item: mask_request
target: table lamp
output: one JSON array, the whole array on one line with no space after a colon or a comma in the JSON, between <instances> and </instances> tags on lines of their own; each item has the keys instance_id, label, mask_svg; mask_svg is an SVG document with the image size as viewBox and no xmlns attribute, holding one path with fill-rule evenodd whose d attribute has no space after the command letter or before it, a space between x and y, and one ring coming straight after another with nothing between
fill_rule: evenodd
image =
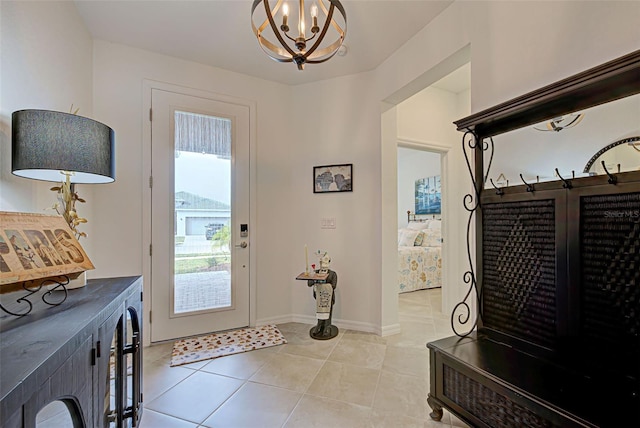
<instances>
[{"instance_id":1,"label":"table lamp","mask_svg":"<svg viewBox=\"0 0 640 428\"><path fill-rule=\"evenodd\" d=\"M46 110L20 110L12 113L12 173L17 176L38 180L57 182L62 182L61 186L52 188L61 194L63 205L58 211L65 219L78 238L85 235L74 227L85 221L76 214L74 205L76 200L80 200L75 192L75 183L88 184L108 183L115 181L115 155L114 132L110 127L91 119L73 114Z\"/></svg>"},{"instance_id":2,"label":"table lamp","mask_svg":"<svg viewBox=\"0 0 640 428\"><path fill-rule=\"evenodd\" d=\"M88 118L72 114L45 110L22 110L12 113L12 173L17 176L39 180L57 182L63 181L71 186L72 190L75 183L97 184L113 182L115 178L115 155L114 132L110 127Z\"/></svg>"}]
</instances>

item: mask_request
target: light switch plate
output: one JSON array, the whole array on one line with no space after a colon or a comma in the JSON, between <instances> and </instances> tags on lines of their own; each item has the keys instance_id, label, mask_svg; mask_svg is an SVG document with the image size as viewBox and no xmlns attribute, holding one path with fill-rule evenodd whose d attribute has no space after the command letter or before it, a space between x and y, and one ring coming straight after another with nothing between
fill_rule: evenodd
<instances>
[{"instance_id":1,"label":"light switch plate","mask_svg":"<svg viewBox=\"0 0 640 428\"><path fill-rule=\"evenodd\" d=\"M336 219L334 218L321 218L321 229L335 229L336 227Z\"/></svg>"}]
</instances>

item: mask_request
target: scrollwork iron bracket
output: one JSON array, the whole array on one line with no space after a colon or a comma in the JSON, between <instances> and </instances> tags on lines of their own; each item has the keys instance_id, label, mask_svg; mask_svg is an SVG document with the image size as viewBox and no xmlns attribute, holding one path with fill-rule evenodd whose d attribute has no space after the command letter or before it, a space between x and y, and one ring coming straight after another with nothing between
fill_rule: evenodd
<instances>
[{"instance_id":1,"label":"scrollwork iron bracket","mask_svg":"<svg viewBox=\"0 0 640 428\"><path fill-rule=\"evenodd\" d=\"M480 198L480 189L483 188L489 174L493 157L494 145L492 138L488 138L488 142L480 140L473 130L467 130L462 137L462 148L468 170L474 189L474 193L466 194L463 199L463 207L468 213L466 234L467 259L469 268L463 275L463 281L468 285L468 289L463 299L455 305L451 315L451 326L454 333L460 337L466 337L476 328L478 321L481 316L481 291L478 286L471 250L472 225L478 211L481 207ZM488 150L490 155L486 173L480 177L481 183L477 181L469 156L469 151L478 156L483 156ZM472 323L471 321L472 313L469 302L473 297L474 293L478 306L478 311ZM465 327L469 324L469 328L464 331L459 331L457 325Z\"/></svg>"},{"instance_id":2,"label":"scrollwork iron bracket","mask_svg":"<svg viewBox=\"0 0 640 428\"><path fill-rule=\"evenodd\" d=\"M0 309L6 313L14 316L21 317L28 315L33 310L33 302L29 299L43 289L48 290L42 294L41 298L44 303L50 306L57 306L61 304L67 299L68 291L66 287L70 282L69 277L65 275L54 279L47 279L41 282L37 285L30 284L26 281L21 287L27 292L16 299L16 303L24 308L20 310L10 310L0 303ZM61 290L62 293L53 293Z\"/></svg>"}]
</instances>

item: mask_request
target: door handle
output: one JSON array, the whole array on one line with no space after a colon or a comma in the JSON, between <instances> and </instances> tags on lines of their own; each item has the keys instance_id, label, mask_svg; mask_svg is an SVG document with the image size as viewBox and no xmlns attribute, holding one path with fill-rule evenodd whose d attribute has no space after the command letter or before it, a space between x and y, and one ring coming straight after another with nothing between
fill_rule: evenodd
<instances>
[{"instance_id":1,"label":"door handle","mask_svg":"<svg viewBox=\"0 0 640 428\"><path fill-rule=\"evenodd\" d=\"M244 241L239 244L240 245L235 245L236 248L247 248L248 245L246 241Z\"/></svg>"}]
</instances>

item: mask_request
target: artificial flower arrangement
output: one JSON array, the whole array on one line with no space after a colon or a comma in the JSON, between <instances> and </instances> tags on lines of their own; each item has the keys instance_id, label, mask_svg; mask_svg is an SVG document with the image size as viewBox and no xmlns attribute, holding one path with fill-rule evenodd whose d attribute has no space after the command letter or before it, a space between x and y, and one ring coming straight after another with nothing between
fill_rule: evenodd
<instances>
[{"instance_id":1,"label":"artificial flower arrangement","mask_svg":"<svg viewBox=\"0 0 640 428\"><path fill-rule=\"evenodd\" d=\"M57 197L58 201L52 207L60 216L61 214L78 240L81 237L87 237L86 233L78 230L77 226L83 223L87 223L87 219L79 216L76 211L75 204L76 202L85 203L85 200L79 197L78 193L73 188L70 182L69 175L66 180L62 182L60 186L53 187L49 190L57 192Z\"/></svg>"},{"instance_id":2,"label":"artificial flower arrangement","mask_svg":"<svg viewBox=\"0 0 640 428\"><path fill-rule=\"evenodd\" d=\"M319 272L322 273L326 273L328 270L331 259L327 251L321 250L317 250L316 255L318 256L319 260L320 268Z\"/></svg>"}]
</instances>

